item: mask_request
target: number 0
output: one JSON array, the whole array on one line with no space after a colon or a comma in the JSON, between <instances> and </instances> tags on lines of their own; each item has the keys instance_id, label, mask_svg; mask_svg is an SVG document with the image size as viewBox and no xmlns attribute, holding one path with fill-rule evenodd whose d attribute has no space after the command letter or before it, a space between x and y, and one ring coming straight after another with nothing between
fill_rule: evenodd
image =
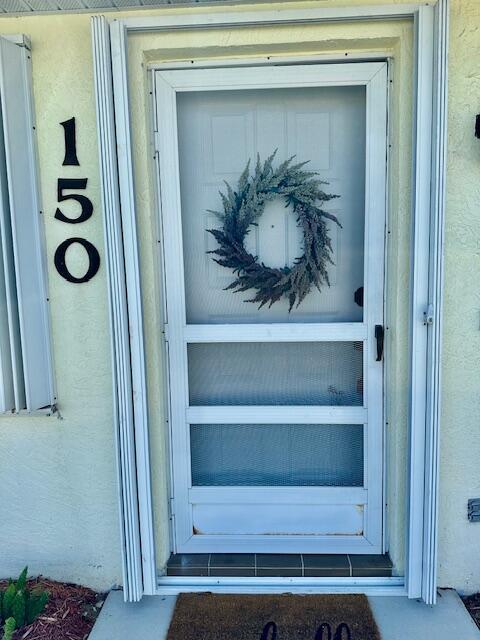
<instances>
[{"instance_id":1,"label":"number 0","mask_svg":"<svg viewBox=\"0 0 480 640\"><path fill-rule=\"evenodd\" d=\"M60 275L69 282L76 283L83 283L88 281L94 277L98 271L100 266L100 256L95 246L84 238L78 238L74 237L66 240L59 245L55 253L54 260L55 267ZM73 244L79 244L85 248L89 259L89 265L85 275L81 277L77 277L71 274L66 264L66 255L68 248Z\"/></svg>"}]
</instances>

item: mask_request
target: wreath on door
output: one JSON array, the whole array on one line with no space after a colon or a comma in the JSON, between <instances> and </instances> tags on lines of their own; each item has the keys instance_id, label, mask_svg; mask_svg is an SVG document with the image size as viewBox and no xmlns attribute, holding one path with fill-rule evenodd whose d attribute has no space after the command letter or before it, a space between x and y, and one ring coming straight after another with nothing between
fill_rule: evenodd
<instances>
[{"instance_id":1,"label":"wreath on door","mask_svg":"<svg viewBox=\"0 0 480 640\"><path fill-rule=\"evenodd\" d=\"M214 261L224 267L232 269L237 278L224 289L239 292L255 289L255 295L244 302L259 303L259 309L268 303L269 307L284 297L289 301L289 313L294 306L298 307L314 286L320 291L324 285L330 286L328 266L333 265L331 240L328 232L327 219L342 227L337 217L323 209L324 203L340 196L325 193L321 186L327 183L316 178L317 173L304 170L305 162L293 164L294 156L286 160L274 170L273 163L276 151L262 163L258 155L254 171L250 176L250 160L240 177L235 191L226 181L226 193L220 192L224 211L209 211L222 221L222 229L208 229L218 242L219 247L207 253L215 255ZM247 251L244 245L245 239L252 226L256 226L264 210L266 203L279 197L284 198L286 207L292 206L298 226L303 230L303 255L295 259L293 265L280 268L269 267Z\"/></svg>"}]
</instances>

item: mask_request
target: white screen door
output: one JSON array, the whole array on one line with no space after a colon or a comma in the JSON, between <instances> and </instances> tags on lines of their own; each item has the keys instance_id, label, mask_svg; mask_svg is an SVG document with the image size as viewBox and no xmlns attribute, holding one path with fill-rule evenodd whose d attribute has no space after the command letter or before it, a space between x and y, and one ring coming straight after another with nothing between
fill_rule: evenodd
<instances>
[{"instance_id":1,"label":"white screen door","mask_svg":"<svg viewBox=\"0 0 480 640\"><path fill-rule=\"evenodd\" d=\"M155 71L155 82L158 159L164 250L175 542L176 552L242 552L379 553L382 549L383 371L378 327L383 328L387 81L387 63L340 64ZM286 299L262 308L245 300L253 293L225 290L235 277L232 271L215 263L208 252L216 248L216 239L206 231L221 224L209 210L219 210L226 181L234 188L248 160L265 159L277 148L274 166L294 155L326 182L325 191L340 196L326 205L343 225L329 224L334 264L329 266L330 287L311 291L299 306L289 311ZM247 235L246 248L268 266L289 267L302 252L302 236L292 212L280 198L268 203L258 225Z\"/></svg>"}]
</instances>

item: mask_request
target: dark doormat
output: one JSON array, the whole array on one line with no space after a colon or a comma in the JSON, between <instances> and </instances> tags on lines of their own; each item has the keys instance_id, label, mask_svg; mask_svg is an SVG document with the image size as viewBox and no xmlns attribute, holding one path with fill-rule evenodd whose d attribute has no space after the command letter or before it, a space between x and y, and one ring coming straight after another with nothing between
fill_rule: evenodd
<instances>
[{"instance_id":1,"label":"dark doormat","mask_svg":"<svg viewBox=\"0 0 480 640\"><path fill-rule=\"evenodd\" d=\"M366 596L362 595L225 595L206 593L194 594L179 594L168 634L167 640L352 640L380 640L380 635Z\"/></svg>"}]
</instances>

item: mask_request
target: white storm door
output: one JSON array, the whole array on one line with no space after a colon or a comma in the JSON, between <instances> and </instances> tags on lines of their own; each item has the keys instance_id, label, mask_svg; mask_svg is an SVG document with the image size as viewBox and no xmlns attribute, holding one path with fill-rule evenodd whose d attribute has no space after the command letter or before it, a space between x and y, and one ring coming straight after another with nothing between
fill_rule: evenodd
<instances>
[{"instance_id":1,"label":"white storm door","mask_svg":"<svg viewBox=\"0 0 480 640\"><path fill-rule=\"evenodd\" d=\"M158 162L163 239L166 300L175 545L176 552L245 552L378 553L382 551L383 477L383 364L378 360L378 327L383 327L386 158L387 67L385 63L338 64L155 71L155 83ZM334 262L329 271L331 286L310 292L299 307L289 312L285 299L261 309L245 300L252 295L224 290L234 280L231 271L216 264L207 252L217 246L207 230L220 224L209 211L222 208L219 193L227 182L234 187L248 160L264 159L276 149L278 163L293 155L329 183L324 190L340 197L328 203L328 210L337 216L342 226L330 225ZM257 227L247 236L248 249L268 266L289 266L302 252L302 235L290 210L278 198L267 205Z\"/></svg>"}]
</instances>

